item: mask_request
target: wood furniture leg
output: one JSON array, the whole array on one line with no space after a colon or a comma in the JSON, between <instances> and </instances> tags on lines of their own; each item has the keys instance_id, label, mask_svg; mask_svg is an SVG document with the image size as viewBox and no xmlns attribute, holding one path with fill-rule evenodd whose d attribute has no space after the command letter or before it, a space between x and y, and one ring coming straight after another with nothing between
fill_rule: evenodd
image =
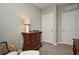
<instances>
[{"instance_id":1,"label":"wood furniture leg","mask_svg":"<svg viewBox=\"0 0 79 59\"><path fill-rule=\"evenodd\" d=\"M76 46L75 48L75 43L73 41L73 54L76 55L77 53Z\"/></svg>"}]
</instances>

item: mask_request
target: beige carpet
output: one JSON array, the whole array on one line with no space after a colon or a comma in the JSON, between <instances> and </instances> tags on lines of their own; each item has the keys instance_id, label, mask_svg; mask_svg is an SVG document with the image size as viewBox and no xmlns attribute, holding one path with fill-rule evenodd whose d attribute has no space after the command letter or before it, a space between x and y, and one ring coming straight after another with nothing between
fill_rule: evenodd
<instances>
[{"instance_id":1,"label":"beige carpet","mask_svg":"<svg viewBox=\"0 0 79 59\"><path fill-rule=\"evenodd\" d=\"M72 46L64 44L59 44L56 46L55 46L52 44L44 42L42 42L42 46L43 45L39 50L41 55L72 55L73 54L72 47Z\"/></svg>"}]
</instances>

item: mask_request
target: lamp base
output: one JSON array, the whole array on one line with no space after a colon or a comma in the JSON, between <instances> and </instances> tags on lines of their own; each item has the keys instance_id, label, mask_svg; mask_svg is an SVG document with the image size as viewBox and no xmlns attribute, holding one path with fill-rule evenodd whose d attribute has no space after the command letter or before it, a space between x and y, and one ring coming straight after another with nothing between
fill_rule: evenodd
<instances>
[{"instance_id":1,"label":"lamp base","mask_svg":"<svg viewBox=\"0 0 79 59\"><path fill-rule=\"evenodd\" d=\"M28 23L25 28L25 32L28 33L29 33L29 29L30 30Z\"/></svg>"}]
</instances>

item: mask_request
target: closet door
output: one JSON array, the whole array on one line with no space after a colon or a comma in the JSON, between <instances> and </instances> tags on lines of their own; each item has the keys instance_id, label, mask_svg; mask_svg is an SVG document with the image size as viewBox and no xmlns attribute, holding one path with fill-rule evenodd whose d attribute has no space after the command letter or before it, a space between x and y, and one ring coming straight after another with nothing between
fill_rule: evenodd
<instances>
[{"instance_id":1,"label":"closet door","mask_svg":"<svg viewBox=\"0 0 79 59\"><path fill-rule=\"evenodd\" d=\"M50 13L48 13L42 14L42 30L43 34L42 32L43 37L43 41L50 43L55 44L56 37L55 24L55 20L54 13L52 12Z\"/></svg>"},{"instance_id":2,"label":"closet door","mask_svg":"<svg viewBox=\"0 0 79 59\"><path fill-rule=\"evenodd\" d=\"M79 16L75 16L79 13L79 10L72 10L74 11L63 12L62 15L62 23L61 36L62 42L66 44L72 45L73 41L72 43L72 38L76 38L76 35L77 31L75 30L77 30L76 26L78 26L76 21L79 19L77 19Z\"/></svg>"}]
</instances>

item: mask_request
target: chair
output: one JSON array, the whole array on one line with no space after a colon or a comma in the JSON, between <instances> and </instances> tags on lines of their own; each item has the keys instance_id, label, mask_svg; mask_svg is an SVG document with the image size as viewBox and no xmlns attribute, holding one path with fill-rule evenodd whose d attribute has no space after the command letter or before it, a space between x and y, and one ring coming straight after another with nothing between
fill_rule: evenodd
<instances>
[{"instance_id":1,"label":"chair","mask_svg":"<svg viewBox=\"0 0 79 59\"><path fill-rule=\"evenodd\" d=\"M79 39L74 38L72 39L73 41L73 53L74 55L79 54Z\"/></svg>"},{"instance_id":2,"label":"chair","mask_svg":"<svg viewBox=\"0 0 79 59\"><path fill-rule=\"evenodd\" d=\"M4 42L0 42L0 55L4 55L10 52L10 49L9 51L7 41L2 41Z\"/></svg>"},{"instance_id":3,"label":"chair","mask_svg":"<svg viewBox=\"0 0 79 59\"><path fill-rule=\"evenodd\" d=\"M39 51L35 50L26 50L28 51L17 50L16 45L15 43L7 43L7 41L4 41L0 43L0 55L39 55Z\"/></svg>"}]
</instances>

